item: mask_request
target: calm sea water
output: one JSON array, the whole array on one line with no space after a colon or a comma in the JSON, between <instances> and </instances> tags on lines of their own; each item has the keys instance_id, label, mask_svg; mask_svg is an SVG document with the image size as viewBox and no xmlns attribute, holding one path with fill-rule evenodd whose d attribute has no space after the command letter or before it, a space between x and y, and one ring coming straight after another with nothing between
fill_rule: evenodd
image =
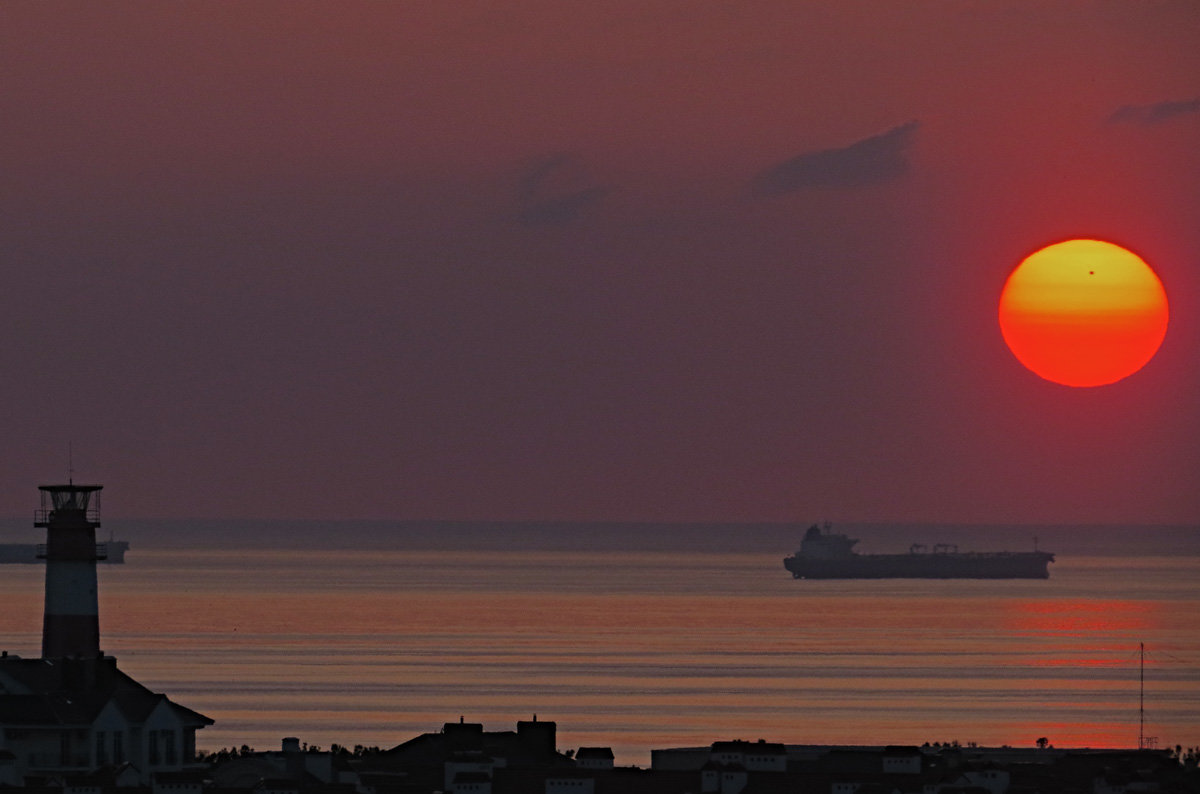
<instances>
[{"instance_id":1,"label":"calm sea water","mask_svg":"<svg viewBox=\"0 0 1200 794\"><path fill-rule=\"evenodd\" d=\"M956 542L965 550L1028 549L1035 542L1059 555L1048 581L794 581L780 562L799 542L800 526L331 524L126 522L116 532L134 542L125 566L100 566L102 646L140 681L217 720L197 738L203 749L245 744L272 749L288 734L312 744L392 746L461 716L499 731L533 715L558 722L560 748L609 744L621 763L646 764L651 749L737 738L806 743L911 743L953 741L1030 746L1043 735L1059 746L1136 746L1139 728L1139 643L1145 643L1145 734L1165 745L1200 743L1200 528L846 526L866 551L899 551L912 542ZM43 573L38 565L0 567L0 637L9 653L38 655ZM4 530L4 541L29 541L29 529Z\"/></svg>"}]
</instances>

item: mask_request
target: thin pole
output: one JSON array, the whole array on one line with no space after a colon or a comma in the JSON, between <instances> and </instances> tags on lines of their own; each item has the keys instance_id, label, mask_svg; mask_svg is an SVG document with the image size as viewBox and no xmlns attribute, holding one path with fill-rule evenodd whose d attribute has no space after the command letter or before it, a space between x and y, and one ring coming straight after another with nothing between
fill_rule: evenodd
<instances>
[{"instance_id":1,"label":"thin pole","mask_svg":"<svg viewBox=\"0 0 1200 794\"><path fill-rule=\"evenodd\" d=\"M1139 642L1140 665L1139 672L1139 725L1138 750L1145 749L1144 728L1144 642Z\"/></svg>"}]
</instances>

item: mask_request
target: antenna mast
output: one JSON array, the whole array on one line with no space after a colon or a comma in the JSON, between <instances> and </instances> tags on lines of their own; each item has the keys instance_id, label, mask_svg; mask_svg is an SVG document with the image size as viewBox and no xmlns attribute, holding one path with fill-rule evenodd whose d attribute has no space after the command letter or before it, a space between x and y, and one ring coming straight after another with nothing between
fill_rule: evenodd
<instances>
[{"instance_id":1,"label":"antenna mast","mask_svg":"<svg viewBox=\"0 0 1200 794\"><path fill-rule=\"evenodd\" d=\"M1139 649L1140 664L1139 669L1139 727L1138 750L1153 750L1158 748L1158 736L1146 736L1144 731L1145 725L1144 692L1145 642L1139 642Z\"/></svg>"},{"instance_id":2,"label":"antenna mast","mask_svg":"<svg viewBox=\"0 0 1200 794\"><path fill-rule=\"evenodd\" d=\"M1145 749L1144 724L1144 642L1139 642L1139 649L1140 662L1139 673L1139 724L1138 747L1139 751Z\"/></svg>"}]
</instances>

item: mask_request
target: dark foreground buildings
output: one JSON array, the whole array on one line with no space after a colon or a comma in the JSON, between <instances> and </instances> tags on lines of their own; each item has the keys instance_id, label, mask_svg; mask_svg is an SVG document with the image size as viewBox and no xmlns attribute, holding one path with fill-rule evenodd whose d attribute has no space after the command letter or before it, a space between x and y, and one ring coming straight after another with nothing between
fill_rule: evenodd
<instances>
[{"instance_id":1,"label":"dark foreground buildings","mask_svg":"<svg viewBox=\"0 0 1200 794\"><path fill-rule=\"evenodd\" d=\"M302 746L297 738L284 739L280 750L223 752L197 758L195 734L213 721L137 683L100 651L96 565L104 550L95 543L100 485L42 485L43 502L34 524L47 529L45 610L42 657L28 660L0 651L0 786L69 794L523 794L1120 794L1200 792L1194 754L1184 763L1167 751L920 747L817 747L758 741L719 741L707 747L654 750L650 769L618 766L609 747L582 747L571 753L557 749L556 723L535 718L517 723L515 731L485 731L481 724L458 721L383 751L323 752Z\"/></svg>"},{"instance_id":2,"label":"dark foreground buildings","mask_svg":"<svg viewBox=\"0 0 1200 794\"><path fill-rule=\"evenodd\" d=\"M986 748L950 746L856 747L793 745L761 741L718 741L707 747L654 750L650 769L616 766L609 748L580 748L573 754L554 750L555 723L538 720L518 722L516 731L488 732L478 723L447 723L440 732L423 734L389 750L363 753L303 751L295 739L285 740L283 752L256 753L219 762L194 779L194 794L255 790L295 794L706 794L1132 794L1143 792L1199 792L1200 781L1194 765L1184 766L1168 751Z\"/></svg>"}]
</instances>

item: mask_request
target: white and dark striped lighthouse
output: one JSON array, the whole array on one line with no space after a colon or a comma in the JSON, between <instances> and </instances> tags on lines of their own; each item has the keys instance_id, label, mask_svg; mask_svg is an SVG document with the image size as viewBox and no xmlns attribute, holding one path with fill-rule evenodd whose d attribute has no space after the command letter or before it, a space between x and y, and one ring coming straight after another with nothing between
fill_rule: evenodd
<instances>
[{"instance_id":1,"label":"white and dark striped lighthouse","mask_svg":"<svg viewBox=\"0 0 1200 794\"><path fill-rule=\"evenodd\" d=\"M95 657L100 656L96 561L100 558L94 532L99 526L99 493L101 485L70 485L39 485L41 493L41 508L35 516L35 527L46 527L47 533L43 556L46 563L45 597L42 650L42 658Z\"/></svg>"}]
</instances>

